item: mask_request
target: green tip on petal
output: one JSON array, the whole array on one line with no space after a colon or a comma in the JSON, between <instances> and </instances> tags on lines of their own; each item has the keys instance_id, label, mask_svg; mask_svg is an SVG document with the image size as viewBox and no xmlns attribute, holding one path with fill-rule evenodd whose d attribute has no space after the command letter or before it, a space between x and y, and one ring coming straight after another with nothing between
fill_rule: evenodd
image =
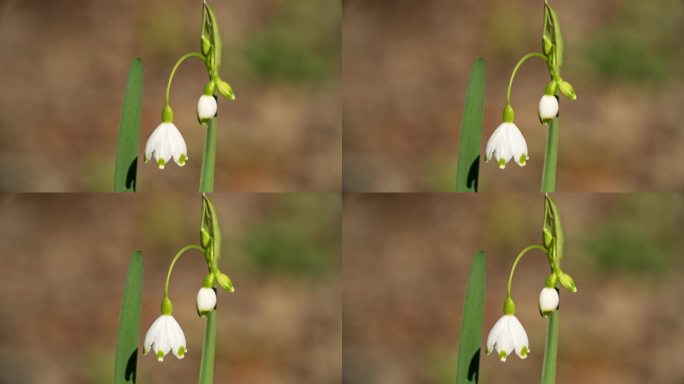
<instances>
[{"instance_id":1,"label":"green tip on petal","mask_svg":"<svg viewBox=\"0 0 684 384\"><path fill-rule=\"evenodd\" d=\"M180 346L177 352L177 355L179 359L181 359L185 356L186 350L183 346Z\"/></svg>"},{"instance_id":2,"label":"green tip on petal","mask_svg":"<svg viewBox=\"0 0 684 384\"><path fill-rule=\"evenodd\" d=\"M185 165L187 158L186 154L181 154L179 158L179 159L178 163L181 167Z\"/></svg>"},{"instance_id":3,"label":"green tip on petal","mask_svg":"<svg viewBox=\"0 0 684 384\"><path fill-rule=\"evenodd\" d=\"M527 356L529 351L527 347L525 346L523 346L521 350L521 351L520 355L522 359L525 359Z\"/></svg>"},{"instance_id":4,"label":"green tip on petal","mask_svg":"<svg viewBox=\"0 0 684 384\"><path fill-rule=\"evenodd\" d=\"M164 353L162 351L158 351L160 352L157 352L157 360L160 362L162 362L164 358Z\"/></svg>"},{"instance_id":5,"label":"green tip on petal","mask_svg":"<svg viewBox=\"0 0 684 384\"><path fill-rule=\"evenodd\" d=\"M506 361L507 355L505 351L503 351L499 353L500 360L503 362L505 362Z\"/></svg>"},{"instance_id":6,"label":"green tip on petal","mask_svg":"<svg viewBox=\"0 0 684 384\"><path fill-rule=\"evenodd\" d=\"M163 170L165 167L165 161L163 159L159 159L157 163L158 164L158 168Z\"/></svg>"},{"instance_id":7,"label":"green tip on petal","mask_svg":"<svg viewBox=\"0 0 684 384\"><path fill-rule=\"evenodd\" d=\"M521 155L519 160L520 162L520 166L525 166L528 158L525 154Z\"/></svg>"},{"instance_id":8,"label":"green tip on petal","mask_svg":"<svg viewBox=\"0 0 684 384\"><path fill-rule=\"evenodd\" d=\"M500 169L505 169L505 167L506 163L504 159L500 159L499 158L498 163Z\"/></svg>"}]
</instances>

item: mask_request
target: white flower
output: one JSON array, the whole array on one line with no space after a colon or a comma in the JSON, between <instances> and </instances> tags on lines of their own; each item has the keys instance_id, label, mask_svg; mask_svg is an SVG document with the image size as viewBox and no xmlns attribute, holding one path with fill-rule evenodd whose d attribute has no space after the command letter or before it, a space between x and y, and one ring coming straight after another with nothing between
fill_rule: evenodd
<instances>
[{"instance_id":1,"label":"white flower","mask_svg":"<svg viewBox=\"0 0 684 384\"><path fill-rule=\"evenodd\" d=\"M153 348L159 362L163 361L166 354L172 351L177 358L182 359L187 351L185 336L178 322L170 315L162 315L153 322L145 337L143 354L147 354Z\"/></svg>"},{"instance_id":2,"label":"white flower","mask_svg":"<svg viewBox=\"0 0 684 384\"><path fill-rule=\"evenodd\" d=\"M197 308L198 314L203 317L210 311L216 307L217 297L215 291L211 288L203 287L198 291L196 304Z\"/></svg>"},{"instance_id":3,"label":"white flower","mask_svg":"<svg viewBox=\"0 0 684 384\"><path fill-rule=\"evenodd\" d=\"M504 169L506 164L512 159L521 166L525 165L528 158L526 142L520 131L513 122L504 122L495 130L487 143L486 150L486 160L488 161L494 156L500 168Z\"/></svg>"},{"instance_id":4,"label":"white flower","mask_svg":"<svg viewBox=\"0 0 684 384\"><path fill-rule=\"evenodd\" d=\"M202 121L212 118L216 116L217 110L217 102L215 97L210 95L202 95L199 99L197 106L197 112L199 120Z\"/></svg>"},{"instance_id":5,"label":"white flower","mask_svg":"<svg viewBox=\"0 0 684 384\"><path fill-rule=\"evenodd\" d=\"M529 351L529 343L526 333L519 320L513 315L503 315L496 323L490 332L487 340L486 353L489 354L496 348L501 361L506 361L506 357L514 351L522 359L526 358Z\"/></svg>"},{"instance_id":6,"label":"white flower","mask_svg":"<svg viewBox=\"0 0 684 384\"><path fill-rule=\"evenodd\" d=\"M174 124L170 122L163 122L152 133L147 142L145 150L145 162L147 162L154 156L160 169L164 169L165 165L173 158L174 162L180 166L184 166L187 159L187 150L185 142L181 134Z\"/></svg>"},{"instance_id":7,"label":"white flower","mask_svg":"<svg viewBox=\"0 0 684 384\"><path fill-rule=\"evenodd\" d=\"M554 118L558 115L559 107L558 99L553 95L545 95L541 97L539 104L539 114L540 120L545 123Z\"/></svg>"},{"instance_id":8,"label":"white flower","mask_svg":"<svg viewBox=\"0 0 684 384\"><path fill-rule=\"evenodd\" d=\"M550 288L546 287L541 290L539 298L539 306L542 316L547 316L553 311L557 309L559 304L559 298L558 291L554 288Z\"/></svg>"}]
</instances>

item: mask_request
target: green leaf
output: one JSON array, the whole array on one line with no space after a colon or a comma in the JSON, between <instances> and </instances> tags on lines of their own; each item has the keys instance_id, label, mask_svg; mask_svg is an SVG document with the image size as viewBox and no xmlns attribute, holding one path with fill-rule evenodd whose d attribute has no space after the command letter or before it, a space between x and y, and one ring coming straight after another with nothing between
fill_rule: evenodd
<instances>
[{"instance_id":1,"label":"green leaf","mask_svg":"<svg viewBox=\"0 0 684 384\"><path fill-rule=\"evenodd\" d=\"M456 192L477 192L479 176L480 148L482 139L482 130L484 111L485 83L485 61L481 58L477 58L473 65L466 95L460 138L456 182Z\"/></svg>"},{"instance_id":2,"label":"green leaf","mask_svg":"<svg viewBox=\"0 0 684 384\"><path fill-rule=\"evenodd\" d=\"M551 313L548 323L547 338L543 363L542 376L541 384L554 384L556 375L557 348L558 344L558 326L559 310L556 310Z\"/></svg>"},{"instance_id":3,"label":"green leaf","mask_svg":"<svg viewBox=\"0 0 684 384\"><path fill-rule=\"evenodd\" d=\"M217 131L217 118L213 117L207 123L207 131L204 149L204 153L202 161L200 183L200 192L213 192L214 180L215 159L216 155Z\"/></svg>"},{"instance_id":4,"label":"green leaf","mask_svg":"<svg viewBox=\"0 0 684 384\"><path fill-rule=\"evenodd\" d=\"M140 137L141 112L143 84L143 67L142 62L138 57L132 62L122 104L121 114L116 153L114 183L114 192L135 192L136 185L138 154L138 149Z\"/></svg>"},{"instance_id":5,"label":"green leaf","mask_svg":"<svg viewBox=\"0 0 684 384\"><path fill-rule=\"evenodd\" d=\"M459 349L457 365L457 384L476 383L479 381L479 364L481 351L484 310L485 276L486 278L486 257L484 251L478 250L474 255L469 279L467 285L461 327L459 342Z\"/></svg>"},{"instance_id":6,"label":"green leaf","mask_svg":"<svg viewBox=\"0 0 684 384\"><path fill-rule=\"evenodd\" d=\"M544 192L555 192L556 176L559 129L559 117L555 117L549 124L545 157L544 161L541 191Z\"/></svg>"},{"instance_id":7,"label":"green leaf","mask_svg":"<svg viewBox=\"0 0 684 384\"><path fill-rule=\"evenodd\" d=\"M131 383L136 383L136 372L137 364L138 344L140 329L141 306L143 275L143 260L141 251L136 251L132 254L125 283L120 312L115 363L114 380L114 384Z\"/></svg>"},{"instance_id":8,"label":"green leaf","mask_svg":"<svg viewBox=\"0 0 684 384\"><path fill-rule=\"evenodd\" d=\"M201 363L199 381L200 384L212 384L213 382L214 361L215 351L216 323L216 309L209 312L206 320L206 324Z\"/></svg>"}]
</instances>

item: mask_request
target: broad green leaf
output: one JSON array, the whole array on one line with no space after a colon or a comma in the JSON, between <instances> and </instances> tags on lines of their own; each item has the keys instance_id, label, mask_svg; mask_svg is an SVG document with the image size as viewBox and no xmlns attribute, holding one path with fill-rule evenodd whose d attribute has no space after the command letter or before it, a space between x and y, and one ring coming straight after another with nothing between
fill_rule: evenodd
<instances>
[{"instance_id":1,"label":"broad green leaf","mask_svg":"<svg viewBox=\"0 0 684 384\"><path fill-rule=\"evenodd\" d=\"M132 255L124 287L123 297L121 303L115 361L114 384L131 383L136 383L136 377L138 346L140 329L141 307L143 275L143 260L141 251L135 251Z\"/></svg>"},{"instance_id":2,"label":"broad green leaf","mask_svg":"<svg viewBox=\"0 0 684 384\"><path fill-rule=\"evenodd\" d=\"M457 365L457 384L478 383L479 379L479 365L481 350L483 321L484 313L484 301L486 270L486 257L484 251L478 250L474 255L470 274L467 285L460 332L459 343L459 349Z\"/></svg>"},{"instance_id":3,"label":"broad green leaf","mask_svg":"<svg viewBox=\"0 0 684 384\"><path fill-rule=\"evenodd\" d=\"M121 113L116 152L114 183L114 192L135 192L136 186L138 151L140 136L141 112L143 84L143 68L142 61L138 58L132 61L130 68L129 75L124 95Z\"/></svg>"},{"instance_id":4,"label":"broad green leaf","mask_svg":"<svg viewBox=\"0 0 684 384\"><path fill-rule=\"evenodd\" d=\"M216 325L216 309L209 312L206 320L206 324L201 363L199 381L200 384L212 384L213 382L214 361L215 351Z\"/></svg>"},{"instance_id":5,"label":"broad green leaf","mask_svg":"<svg viewBox=\"0 0 684 384\"><path fill-rule=\"evenodd\" d=\"M485 84L485 61L481 58L477 58L473 65L466 95L460 138L456 180L456 192L477 192L479 176L480 148L482 139L482 130L484 110Z\"/></svg>"},{"instance_id":6,"label":"broad green leaf","mask_svg":"<svg viewBox=\"0 0 684 384\"><path fill-rule=\"evenodd\" d=\"M556 375L557 348L558 344L558 326L559 310L553 311L549 317L548 324L547 337L543 363L542 376L541 384L554 384Z\"/></svg>"}]
</instances>

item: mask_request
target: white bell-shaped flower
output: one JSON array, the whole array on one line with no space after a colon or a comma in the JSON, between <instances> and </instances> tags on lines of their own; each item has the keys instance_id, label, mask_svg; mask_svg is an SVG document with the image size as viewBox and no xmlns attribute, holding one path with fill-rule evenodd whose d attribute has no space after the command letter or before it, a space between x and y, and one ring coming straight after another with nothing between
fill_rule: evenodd
<instances>
[{"instance_id":1,"label":"white bell-shaped flower","mask_svg":"<svg viewBox=\"0 0 684 384\"><path fill-rule=\"evenodd\" d=\"M163 122L153 131L146 144L144 161L147 162L154 156L159 168L163 170L165 166L172 158L178 166L184 166L188 157L186 144L180 132L172 122Z\"/></svg>"},{"instance_id":2,"label":"white bell-shaped flower","mask_svg":"<svg viewBox=\"0 0 684 384\"><path fill-rule=\"evenodd\" d=\"M525 140L521 132L513 122L504 122L499 125L490 138L487 143L486 150L486 160L488 161L494 156L500 168L504 169L506 164L513 158L519 166L524 166L529 158Z\"/></svg>"},{"instance_id":3,"label":"white bell-shaped flower","mask_svg":"<svg viewBox=\"0 0 684 384\"><path fill-rule=\"evenodd\" d=\"M216 291L212 288L203 287L198 291L196 304L197 308L198 314L203 317L216 307L217 300Z\"/></svg>"},{"instance_id":4,"label":"white bell-shaped flower","mask_svg":"<svg viewBox=\"0 0 684 384\"><path fill-rule=\"evenodd\" d=\"M513 315L503 315L495 324L488 336L486 348L486 353L489 354L496 349L501 361L506 361L507 356L514 352L522 359L526 358L529 352L529 344L527 335L520 321Z\"/></svg>"},{"instance_id":5,"label":"white bell-shaped flower","mask_svg":"<svg viewBox=\"0 0 684 384\"><path fill-rule=\"evenodd\" d=\"M541 314L545 317L558 308L559 302L559 296L558 291L554 288L545 287L541 290L539 298L539 307Z\"/></svg>"},{"instance_id":6,"label":"white bell-shaped flower","mask_svg":"<svg viewBox=\"0 0 684 384\"><path fill-rule=\"evenodd\" d=\"M198 119L202 122L211 118L215 117L217 112L217 102L215 97L210 95L203 95L198 99L197 109Z\"/></svg>"},{"instance_id":7,"label":"white bell-shaped flower","mask_svg":"<svg viewBox=\"0 0 684 384\"><path fill-rule=\"evenodd\" d=\"M539 104L539 117L542 122L546 123L557 116L559 111L559 106L558 99L553 95L545 95L541 97Z\"/></svg>"},{"instance_id":8,"label":"white bell-shaped flower","mask_svg":"<svg viewBox=\"0 0 684 384\"><path fill-rule=\"evenodd\" d=\"M167 354L171 351L177 358L182 359L187 351L185 336L180 326L173 316L169 315L162 315L155 320L149 329L145 337L143 353L146 355L153 349L158 360L161 362Z\"/></svg>"}]
</instances>

